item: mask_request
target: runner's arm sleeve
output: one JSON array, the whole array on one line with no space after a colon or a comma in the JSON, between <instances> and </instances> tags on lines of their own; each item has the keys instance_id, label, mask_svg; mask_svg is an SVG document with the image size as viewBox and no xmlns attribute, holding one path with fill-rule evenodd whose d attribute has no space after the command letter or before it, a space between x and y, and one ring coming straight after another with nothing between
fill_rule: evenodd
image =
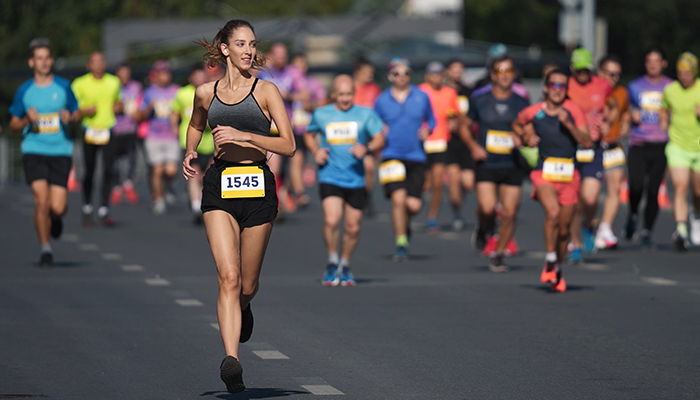
<instances>
[{"instance_id":1,"label":"runner's arm sleeve","mask_svg":"<svg viewBox=\"0 0 700 400\"><path fill-rule=\"evenodd\" d=\"M436 122L433 108L431 104L427 95L425 95L426 100L426 104L425 108L424 115L425 120L431 131L435 128Z\"/></svg>"},{"instance_id":2,"label":"runner's arm sleeve","mask_svg":"<svg viewBox=\"0 0 700 400\"><path fill-rule=\"evenodd\" d=\"M24 96L28 89L30 85L30 81L27 81L19 88L15 94L13 101L11 105L8 110L10 114L19 118L24 118L28 112L25 108L23 100Z\"/></svg>"},{"instance_id":3,"label":"runner's arm sleeve","mask_svg":"<svg viewBox=\"0 0 700 400\"><path fill-rule=\"evenodd\" d=\"M374 137L377 134L381 133L384 129L384 124L379 116L375 111L371 111L369 117L367 121L367 128L366 128L369 133L370 137Z\"/></svg>"}]
</instances>

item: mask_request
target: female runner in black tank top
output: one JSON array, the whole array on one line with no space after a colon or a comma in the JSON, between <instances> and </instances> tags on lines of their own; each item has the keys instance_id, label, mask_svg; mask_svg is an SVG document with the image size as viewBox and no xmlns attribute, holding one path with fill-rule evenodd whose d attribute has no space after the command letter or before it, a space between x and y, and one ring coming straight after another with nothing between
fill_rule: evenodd
<instances>
[{"instance_id":1,"label":"female runner in black tank top","mask_svg":"<svg viewBox=\"0 0 700 400\"><path fill-rule=\"evenodd\" d=\"M221 196L215 200L223 206L206 209L203 203L203 218L209 243L218 271L219 294L217 306L218 321L226 355L221 365L221 377L230 392L239 392L245 389L242 379L242 369L238 361L239 343L248 339L252 330L252 316L249 305L258 290L258 281L265 252L270 236L274 218L261 224L246 223L248 215L239 215L225 207L246 213L250 203L267 199L226 198L220 188L222 172L249 164L248 169L258 167L265 172L265 194L268 198L270 182L274 193L274 180L265 163L268 151L290 157L296 152L292 129L281 95L273 83L255 79L250 70L264 67L264 56L256 51L257 42L252 26L244 20L231 20L218 33L210 45L205 39L199 42L207 51L204 57L207 65L212 66L222 63L226 65L226 76L219 81L201 85L196 90L192 117L187 133L186 154L183 163L183 175L187 180L196 174L190 163L197 155L196 150L208 121L230 122L228 125L211 126L215 144L215 165L209 168L207 175L217 175L211 180L205 179L204 195L221 192ZM269 125L270 119L274 119L279 129L279 137L264 136L255 126ZM237 118L227 118L226 112L234 113ZM240 110L246 110L246 117L239 115ZM210 108L215 115L207 116ZM252 102L259 107L250 107Z\"/></svg>"}]
</instances>

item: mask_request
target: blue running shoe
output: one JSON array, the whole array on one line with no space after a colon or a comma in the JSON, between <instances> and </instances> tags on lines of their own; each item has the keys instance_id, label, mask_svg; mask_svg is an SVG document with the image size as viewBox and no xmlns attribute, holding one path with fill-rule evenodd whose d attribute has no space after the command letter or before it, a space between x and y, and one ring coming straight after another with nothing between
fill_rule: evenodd
<instances>
[{"instance_id":1,"label":"blue running shoe","mask_svg":"<svg viewBox=\"0 0 700 400\"><path fill-rule=\"evenodd\" d=\"M408 247L404 246L397 246L396 251L393 257L392 256L392 261L397 262L407 261L408 259Z\"/></svg>"},{"instance_id":2,"label":"blue running shoe","mask_svg":"<svg viewBox=\"0 0 700 400\"><path fill-rule=\"evenodd\" d=\"M338 270L338 266L335 264L329 264L326 269L323 275L322 282L323 286L338 286L340 282L340 275Z\"/></svg>"},{"instance_id":3,"label":"blue running shoe","mask_svg":"<svg viewBox=\"0 0 700 400\"><path fill-rule=\"evenodd\" d=\"M583 246L585 253L590 254L594 254L597 250L596 246L595 245L595 237L591 231L585 228L582 228L583 236L584 241Z\"/></svg>"},{"instance_id":4,"label":"blue running shoe","mask_svg":"<svg viewBox=\"0 0 700 400\"><path fill-rule=\"evenodd\" d=\"M343 267L341 271L340 278L340 282L341 286L353 286L357 283L356 282L352 273L348 267Z\"/></svg>"},{"instance_id":5,"label":"blue running shoe","mask_svg":"<svg viewBox=\"0 0 700 400\"><path fill-rule=\"evenodd\" d=\"M582 249L580 248L574 248L570 253L569 259L569 263L573 264L577 264L582 262L583 261L582 254Z\"/></svg>"},{"instance_id":6,"label":"blue running shoe","mask_svg":"<svg viewBox=\"0 0 700 400\"><path fill-rule=\"evenodd\" d=\"M429 234L435 234L439 232L439 227L437 221L434 219L428 219L426 225L426 229Z\"/></svg>"}]
</instances>

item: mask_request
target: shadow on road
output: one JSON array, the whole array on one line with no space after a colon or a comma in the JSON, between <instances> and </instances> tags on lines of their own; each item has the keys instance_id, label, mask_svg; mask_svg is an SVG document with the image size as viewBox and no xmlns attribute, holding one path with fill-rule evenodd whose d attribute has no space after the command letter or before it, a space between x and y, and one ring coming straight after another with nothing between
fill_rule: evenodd
<instances>
[{"instance_id":1,"label":"shadow on road","mask_svg":"<svg viewBox=\"0 0 700 400\"><path fill-rule=\"evenodd\" d=\"M232 400L253 399L263 399L281 397L302 394L310 394L309 392L305 391L276 388L249 388L242 392L237 394L231 394L227 392L219 391L214 391L202 393L199 397L214 397L218 399Z\"/></svg>"},{"instance_id":2,"label":"shadow on road","mask_svg":"<svg viewBox=\"0 0 700 400\"><path fill-rule=\"evenodd\" d=\"M534 290L538 290L543 292L555 294L557 292L551 291L548 284L535 285L533 284L526 285L518 285L522 288ZM592 286L583 286L571 285L567 283L566 292L572 292L588 290L593 290L596 289Z\"/></svg>"}]
</instances>

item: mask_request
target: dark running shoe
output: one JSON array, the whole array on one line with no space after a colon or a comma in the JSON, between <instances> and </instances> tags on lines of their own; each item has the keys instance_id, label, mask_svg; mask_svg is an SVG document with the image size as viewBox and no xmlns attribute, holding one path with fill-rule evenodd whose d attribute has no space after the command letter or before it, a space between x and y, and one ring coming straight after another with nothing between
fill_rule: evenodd
<instances>
[{"instance_id":1,"label":"dark running shoe","mask_svg":"<svg viewBox=\"0 0 700 400\"><path fill-rule=\"evenodd\" d=\"M471 238L473 248L479 251L483 250L486 244L486 231L477 224Z\"/></svg>"},{"instance_id":2,"label":"dark running shoe","mask_svg":"<svg viewBox=\"0 0 700 400\"><path fill-rule=\"evenodd\" d=\"M248 304L247 308L242 311L242 321L240 339L240 343L244 343L249 340L253 332L254 320L250 304Z\"/></svg>"},{"instance_id":3,"label":"dark running shoe","mask_svg":"<svg viewBox=\"0 0 700 400\"><path fill-rule=\"evenodd\" d=\"M631 241L634 236L636 228L636 224L637 218L635 215L630 214L627 219L627 221L625 227L624 227L622 232L624 236L629 242L630 239Z\"/></svg>"},{"instance_id":4,"label":"dark running shoe","mask_svg":"<svg viewBox=\"0 0 700 400\"><path fill-rule=\"evenodd\" d=\"M489 270L495 273L502 273L510 271L504 260L504 256L502 255L497 255L491 259L489 266Z\"/></svg>"},{"instance_id":5,"label":"dark running shoe","mask_svg":"<svg viewBox=\"0 0 700 400\"><path fill-rule=\"evenodd\" d=\"M53 263L53 254L50 252L42 252L40 256L40 260L38 266L41 267L51 267Z\"/></svg>"},{"instance_id":6,"label":"dark running shoe","mask_svg":"<svg viewBox=\"0 0 700 400\"><path fill-rule=\"evenodd\" d=\"M245 390L245 386L243 382L242 375L243 370L239 361L234 356L226 356L222 362L220 368L220 376L222 380L226 385L227 389L230 393L239 393Z\"/></svg>"},{"instance_id":7,"label":"dark running shoe","mask_svg":"<svg viewBox=\"0 0 700 400\"><path fill-rule=\"evenodd\" d=\"M62 232L63 228L62 220L60 217L52 216L51 217L51 227L50 232L51 236L55 239L59 238Z\"/></svg>"}]
</instances>

